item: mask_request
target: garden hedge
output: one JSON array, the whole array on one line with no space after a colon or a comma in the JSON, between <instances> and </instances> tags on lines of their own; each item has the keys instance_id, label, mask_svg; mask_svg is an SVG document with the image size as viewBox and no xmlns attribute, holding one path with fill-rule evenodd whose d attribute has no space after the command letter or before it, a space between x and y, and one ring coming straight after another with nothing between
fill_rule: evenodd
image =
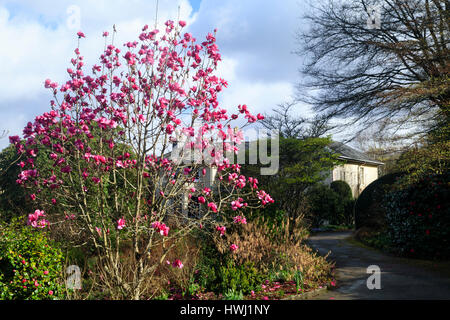
<instances>
[{"instance_id":1,"label":"garden hedge","mask_svg":"<svg viewBox=\"0 0 450 320\"><path fill-rule=\"evenodd\" d=\"M416 257L431 258L440 258L442 259L450 257L450 191L449 174L429 176L401 190L392 192L387 195L385 199L387 230L388 237L392 246L402 253Z\"/></svg>"},{"instance_id":2,"label":"garden hedge","mask_svg":"<svg viewBox=\"0 0 450 320\"><path fill-rule=\"evenodd\" d=\"M383 203L384 196L391 190L394 184L402 175L401 173L393 173L381 177L368 185L358 197L355 204L355 226L357 230L363 227L374 230L384 230L386 226L386 219L385 221L386 212Z\"/></svg>"}]
</instances>

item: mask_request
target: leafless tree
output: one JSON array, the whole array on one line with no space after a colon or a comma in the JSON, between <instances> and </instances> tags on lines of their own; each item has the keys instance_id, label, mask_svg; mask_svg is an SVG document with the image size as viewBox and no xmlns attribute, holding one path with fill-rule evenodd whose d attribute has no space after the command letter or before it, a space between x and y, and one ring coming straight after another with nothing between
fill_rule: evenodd
<instances>
[{"instance_id":1,"label":"leafless tree","mask_svg":"<svg viewBox=\"0 0 450 320\"><path fill-rule=\"evenodd\" d=\"M7 130L3 130L1 134L0 135L0 139L2 139L6 137L8 135L9 131Z\"/></svg>"},{"instance_id":2,"label":"leafless tree","mask_svg":"<svg viewBox=\"0 0 450 320\"><path fill-rule=\"evenodd\" d=\"M314 6L312 11L304 17L311 29L298 34L300 47L297 53L307 58L301 71L303 76L299 86L298 100L312 104L317 112L325 112L331 117L350 119L366 128L382 119L395 119L399 128L403 126L411 135L424 134L437 127L448 126L450 114L449 60L450 24L450 0L325 0ZM380 14L379 25L373 26L374 12Z\"/></svg>"},{"instance_id":3,"label":"leafless tree","mask_svg":"<svg viewBox=\"0 0 450 320\"><path fill-rule=\"evenodd\" d=\"M274 112L269 115L265 115L265 119L260 123L268 130L277 130L285 138L295 138L304 139L310 137L319 137L324 135L332 128L329 124L329 118L326 116L317 115L310 119L294 115L293 109L298 103L294 101L282 103L272 110Z\"/></svg>"}]
</instances>

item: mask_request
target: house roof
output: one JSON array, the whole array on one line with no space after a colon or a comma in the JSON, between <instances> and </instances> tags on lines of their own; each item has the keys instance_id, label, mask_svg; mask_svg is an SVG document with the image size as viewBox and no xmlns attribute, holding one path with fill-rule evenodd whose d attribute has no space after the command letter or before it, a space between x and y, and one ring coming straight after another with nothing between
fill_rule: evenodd
<instances>
[{"instance_id":1,"label":"house roof","mask_svg":"<svg viewBox=\"0 0 450 320\"><path fill-rule=\"evenodd\" d=\"M340 154L339 159L348 161L352 161L361 163L365 163L378 166L380 165L384 165L384 163L370 158L368 155L360 151L350 147L340 142L334 142L329 145L329 148L334 152Z\"/></svg>"}]
</instances>

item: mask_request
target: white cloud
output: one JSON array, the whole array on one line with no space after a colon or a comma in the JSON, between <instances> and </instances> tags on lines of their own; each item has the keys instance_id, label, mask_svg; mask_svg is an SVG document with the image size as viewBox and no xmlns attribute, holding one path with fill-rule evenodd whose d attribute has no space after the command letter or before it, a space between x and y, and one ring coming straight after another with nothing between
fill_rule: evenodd
<instances>
[{"instance_id":1,"label":"white cloud","mask_svg":"<svg viewBox=\"0 0 450 320\"><path fill-rule=\"evenodd\" d=\"M0 48L1 73L0 84L0 95L3 101L12 101L16 99L26 97L33 100L40 93L44 92L42 84L47 77L60 83L66 79L65 71L73 54L73 50L77 45L76 30L70 30L66 22L69 17L67 10L73 3L64 1L27 1L22 10L13 14L0 5L0 43L4 44ZM151 1L138 0L128 1L79 1L73 2L81 11L81 22L82 30L88 37L81 42L80 50L85 53L86 62L93 64L97 62L97 58L103 47L102 31L112 29L112 25L116 24L118 31L116 43L121 43L136 38L139 31L145 24L153 24L155 20L155 3ZM159 20L176 19L178 14L178 5L180 5L180 19L188 19L192 9L187 0L178 1L161 1L158 12ZM16 5L24 2L19 0ZM57 27L51 27L55 22Z\"/></svg>"},{"instance_id":2,"label":"white cloud","mask_svg":"<svg viewBox=\"0 0 450 320\"><path fill-rule=\"evenodd\" d=\"M114 23L118 31L115 44L119 44L136 38L142 27L146 24L153 26L155 22L155 10L156 2L143 0L105 0L51 1L47 0L33 1L18 1L0 1L0 114L0 130L8 130L10 134L21 134L23 128L26 123L33 120L35 116L47 110L51 94L42 86L47 77L61 84L67 80L66 70L77 44L76 30L70 29L68 8L73 5L80 7L81 29L87 36L81 41L80 49L88 66L98 62L98 58L103 48L102 31L111 31ZM168 19L177 20L179 15L181 20L186 20L189 26L195 19L195 15L191 16L192 10L188 0L159 0L158 17L159 26ZM0 148L7 146L7 138L0 141Z\"/></svg>"},{"instance_id":3,"label":"white cloud","mask_svg":"<svg viewBox=\"0 0 450 320\"><path fill-rule=\"evenodd\" d=\"M300 58L291 53L297 48L295 34L300 26L300 18L304 11L304 5L298 0L273 1L269 0L229 0L225 1L217 0L202 1L196 20L191 29L197 34L203 34L217 28L217 41L224 56L238 60L240 67L237 71L239 79L253 81L275 82L280 81L296 81L298 77L297 69L300 65Z\"/></svg>"},{"instance_id":4,"label":"white cloud","mask_svg":"<svg viewBox=\"0 0 450 320\"><path fill-rule=\"evenodd\" d=\"M82 39L80 49L88 65L95 64L103 48L102 31L111 31L113 23L117 28L116 44L135 39L144 24L154 25L156 1L142 0L80 0L64 1L42 0L36 1L14 0L0 0L0 87L0 130L9 128L10 134L20 134L24 125L38 114L46 111L51 95L42 85L46 77L60 83L67 80L66 69L77 45L76 30L69 30L67 22L69 16L67 9L73 5L80 7L81 29L86 35L86 39ZM217 42L222 54L222 62L219 66L219 74L229 82L229 87L222 92L220 100L223 107L233 108L240 104L247 104L254 113L269 111L279 103L289 100L294 92L294 84L298 79L299 58L291 53L295 48L295 32L299 26L299 18L302 14L302 7L297 0L274 1L264 0L203 0L198 11L194 14L188 0L159 0L158 22L162 23L168 19L177 20L178 15L188 23L188 30L199 40L218 27ZM1 140L0 148L6 146L7 141Z\"/></svg>"}]
</instances>

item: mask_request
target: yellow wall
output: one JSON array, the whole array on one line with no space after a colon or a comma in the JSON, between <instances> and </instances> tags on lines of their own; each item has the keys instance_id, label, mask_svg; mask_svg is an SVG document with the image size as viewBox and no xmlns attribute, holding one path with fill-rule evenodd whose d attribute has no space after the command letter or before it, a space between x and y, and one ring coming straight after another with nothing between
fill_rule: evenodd
<instances>
[{"instance_id":1,"label":"yellow wall","mask_svg":"<svg viewBox=\"0 0 450 320\"><path fill-rule=\"evenodd\" d=\"M326 181L327 184L339 180L345 181L350 185L354 197L358 197L361 192L372 182L378 179L378 167L374 166L365 165L357 164L343 164L345 165L338 166L334 168L330 177Z\"/></svg>"}]
</instances>

